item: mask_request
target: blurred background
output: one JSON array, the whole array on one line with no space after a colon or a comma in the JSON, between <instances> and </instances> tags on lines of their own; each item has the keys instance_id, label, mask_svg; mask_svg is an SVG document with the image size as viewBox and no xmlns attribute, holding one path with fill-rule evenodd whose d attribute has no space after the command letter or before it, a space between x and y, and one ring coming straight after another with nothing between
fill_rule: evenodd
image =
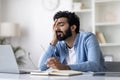
<instances>
[{"instance_id":1,"label":"blurred background","mask_svg":"<svg viewBox=\"0 0 120 80\"><path fill-rule=\"evenodd\" d=\"M40 57L43 55L45 49L48 45L52 37L52 33L53 17L56 12L61 10L62 12L63 10L74 11L80 18L80 29L83 31L89 31L94 33L97 37L100 44L100 46L106 61L109 61L116 62L120 61L120 35L119 37L120 31L120 14L119 16L120 10L120 0L0 0L0 22L1 26L0 31L0 41L1 45L3 40L4 43L4 39L7 43L5 44L10 44L14 47L14 51L18 52L17 53L17 57L22 56L24 57L24 60L25 64L20 66L22 66L22 68L32 69L36 69L38 65ZM16 32L11 34L13 35L8 35L10 31L14 31ZM19 24L19 31L17 27L16 29L16 23L18 27ZM6 28L7 26L12 27L14 28ZM19 33L19 36L14 36ZM17 51L17 50L21 50L22 51ZM2 24L5 23L4 25Z\"/></svg>"}]
</instances>

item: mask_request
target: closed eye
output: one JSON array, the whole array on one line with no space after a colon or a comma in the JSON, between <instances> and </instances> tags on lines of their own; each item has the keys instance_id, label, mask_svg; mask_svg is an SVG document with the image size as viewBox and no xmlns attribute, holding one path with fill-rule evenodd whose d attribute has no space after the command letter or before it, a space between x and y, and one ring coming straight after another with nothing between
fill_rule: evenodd
<instances>
[{"instance_id":1,"label":"closed eye","mask_svg":"<svg viewBox=\"0 0 120 80\"><path fill-rule=\"evenodd\" d=\"M58 22L58 26L64 26L64 22L60 22L59 24Z\"/></svg>"}]
</instances>

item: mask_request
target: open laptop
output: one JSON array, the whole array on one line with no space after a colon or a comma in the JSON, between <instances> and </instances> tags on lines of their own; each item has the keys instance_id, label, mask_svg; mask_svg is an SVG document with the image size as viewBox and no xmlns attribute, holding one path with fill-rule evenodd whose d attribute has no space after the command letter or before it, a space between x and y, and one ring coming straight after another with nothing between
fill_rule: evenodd
<instances>
[{"instance_id":1,"label":"open laptop","mask_svg":"<svg viewBox=\"0 0 120 80\"><path fill-rule=\"evenodd\" d=\"M20 71L18 67L14 53L12 47L9 45L0 45L0 73L30 73L27 71Z\"/></svg>"}]
</instances>

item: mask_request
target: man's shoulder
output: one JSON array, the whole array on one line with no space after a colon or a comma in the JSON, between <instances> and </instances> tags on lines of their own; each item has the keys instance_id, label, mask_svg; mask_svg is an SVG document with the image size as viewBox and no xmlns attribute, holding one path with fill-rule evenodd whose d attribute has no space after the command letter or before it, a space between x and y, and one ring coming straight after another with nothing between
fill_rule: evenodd
<instances>
[{"instance_id":1,"label":"man's shoulder","mask_svg":"<svg viewBox=\"0 0 120 80\"><path fill-rule=\"evenodd\" d=\"M81 35L79 36L85 36L83 37L94 35L92 32L85 32L81 31L79 34Z\"/></svg>"}]
</instances>

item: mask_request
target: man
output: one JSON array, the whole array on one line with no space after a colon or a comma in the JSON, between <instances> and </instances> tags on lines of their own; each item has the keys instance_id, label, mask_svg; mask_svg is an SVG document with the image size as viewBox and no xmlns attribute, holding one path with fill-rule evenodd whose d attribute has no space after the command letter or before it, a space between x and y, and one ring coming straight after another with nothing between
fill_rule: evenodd
<instances>
[{"instance_id":1,"label":"man","mask_svg":"<svg viewBox=\"0 0 120 80\"><path fill-rule=\"evenodd\" d=\"M53 37L48 48L45 52L44 56L43 56L39 65L39 69L42 70L47 70L49 68L63 70L69 70L86 71L95 71L93 72L100 71L104 71L104 61L99 45L97 40L95 36L95 35L90 32L79 32L79 24L80 26L79 18L76 14L71 12L65 11L58 11L54 16L53 34Z\"/></svg>"}]
</instances>

